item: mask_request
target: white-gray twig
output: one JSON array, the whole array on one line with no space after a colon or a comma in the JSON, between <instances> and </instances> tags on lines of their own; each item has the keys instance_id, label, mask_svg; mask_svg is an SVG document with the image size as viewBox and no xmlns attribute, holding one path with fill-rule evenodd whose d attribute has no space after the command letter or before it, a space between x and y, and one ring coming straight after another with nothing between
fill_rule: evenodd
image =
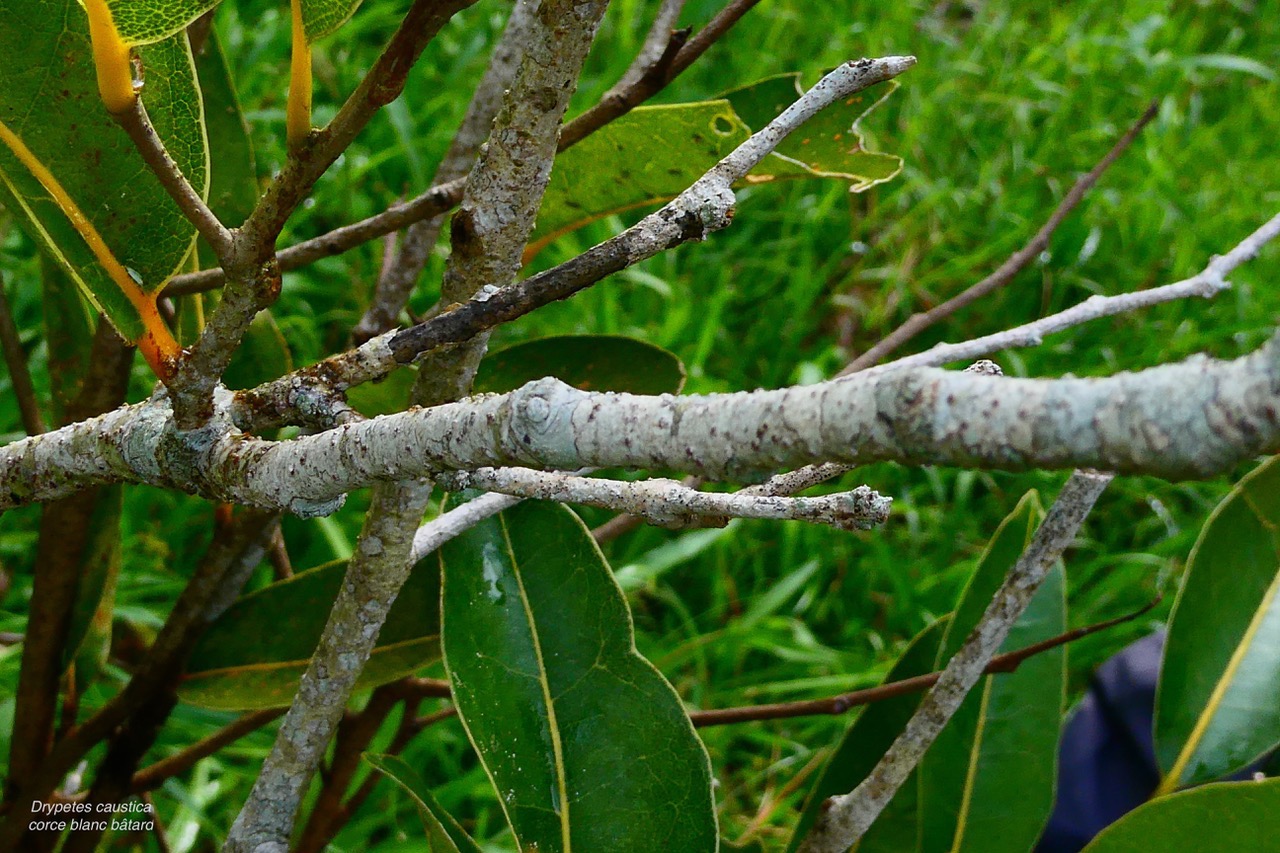
<instances>
[{"instance_id":1,"label":"white-gray twig","mask_svg":"<svg viewBox=\"0 0 1280 853\"><path fill-rule=\"evenodd\" d=\"M802 520L847 530L870 529L888 518L891 501L863 485L850 491L814 497L785 497L736 493L709 493L690 488L677 481L657 478L631 482L587 477L557 472L546 472L517 467L497 468L487 467L471 471L454 473L442 478L441 483L452 489L473 488L520 497L586 505L619 511L641 517L658 526L684 526L693 515L782 520Z\"/></svg>"},{"instance_id":2,"label":"white-gray twig","mask_svg":"<svg viewBox=\"0 0 1280 853\"><path fill-rule=\"evenodd\" d=\"M953 344L941 343L921 353L905 357L847 376L851 378L911 367L938 366L961 360L970 360L1008 348L1038 346L1047 335L1065 330L1093 320L1138 310L1163 303L1191 297L1211 298L1231 286L1226 277L1239 266L1255 258L1265 244L1280 235L1280 212L1225 254L1214 257L1201 273L1184 280L1143 291L1106 296L1095 295L1075 306L1024 325L968 341Z\"/></svg>"},{"instance_id":3,"label":"white-gray twig","mask_svg":"<svg viewBox=\"0 0 1280 853\"><path fill-rule=\"evenodd\" d=\"M1108 474L1076 471L1067 482L1032 541L997 592L973 632L945 668L934 687L930 689L901 734L863 782L850 793L829 798L815 825L800 848L801 853L843 853L859 840L897 792L982 675L1056 561L1071 542L1099 496L1113 477Z\"/></svg>"}]
</instances>

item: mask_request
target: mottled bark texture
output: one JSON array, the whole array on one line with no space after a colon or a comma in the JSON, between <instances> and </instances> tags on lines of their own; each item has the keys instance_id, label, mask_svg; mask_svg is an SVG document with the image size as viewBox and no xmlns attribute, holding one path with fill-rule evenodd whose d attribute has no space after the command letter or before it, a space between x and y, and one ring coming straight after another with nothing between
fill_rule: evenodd
<instances>
[{"instance_id":1,"label":"mottled bark texture","mask_svg":"<svg viewBox=\"0 0 1280 853\"><path fill-rule=\"evenodd\" d=\"M126 407L96 419L14 443L0 451L0 509L57 497L96 483L126 481L173 487L223 500L313 515L333 511L346 491L371 483L495 465L561 470L602 467L664 469L738 481L812 462L859 464L883 460L1005 470L1082 467L1179 479L1214 476L1251 456L1280 449L1280 336L1252 354L1226 362L1203 357L1105 378L1017 379L927 368L865 373L812 386L703 396L639 396L578 391L553 379L538 380L508 394L483 396L437 407L386 416L286 442L260 440L234 432L225 416L211 427L207 442L168 458L164 452L172 426L166 405L154 403Z\"/></svg>"}]
</instances>

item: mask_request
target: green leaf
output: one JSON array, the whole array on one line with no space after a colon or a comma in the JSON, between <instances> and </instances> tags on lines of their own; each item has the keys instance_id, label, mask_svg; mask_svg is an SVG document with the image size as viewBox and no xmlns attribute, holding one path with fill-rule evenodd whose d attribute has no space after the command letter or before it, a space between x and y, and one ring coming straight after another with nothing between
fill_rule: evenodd
<instances>
[{"instance_id":1,"label":"green leaf","mask_svg":"<svg viewBox=\"0 0 1280 853\"><path fill-rule=\"evenodd\" d=\"M222 222L232 225L244 223L258 202L259 190L254 148L217 29L211 29L195 62L204 101L204 112L211 167L208 196L209 207Z\"/></svg>"},{"instance_id":2,"label":"green leaf","mask_svg":"<svg viewBox=\"0 0 1280 853\"><path fill-rule=\"evenodd\" d=\"M106 0L113 20L122 40L128 45L142 45L156 42L178 33L200 16L216 6L220 0Z\"/></svg>"},{"instance_id":3,"label":"green leaf","mask_svg":"<svg viewBox=\"0 0 1280 853\"><path fill-rule=\"evenodd\" d=\"M362 756L365 761L399 785L416 802L427 833L429 848L433 853L481 853L481 849L437 802L418 772L403 759L394 755L373 755L366 753Z\"/></svg>"},{"instance_id":4,"label":"green leaf","mask_svg":"<svg viewBox=\"0 0 1280 853\"><path fill-rule=\"evenodd\" d=\"M361 0L300 0L304 27L308 43L312 43L337 30L352 16L360 4Z\"/></svg>"},{"instance_id":5,"label":"green leaf","mask_svg":"<svg viewBox=\"0 0 1280 853\"><path fill-rule=\"evenodd\" d=\"M630 615L624 599L588 529L570 510L558 505L526 502L473 528L441 549L443 649L456 703L464 725L496 789L520 849L544 851L713 851L718 843L708 757L671 685L635 649Z\"/></svg>"},{"instance_id":6,"label":"green leaf","mask_svg":"<svg viewBox=\"0 0 1280 853\"><path fill-rule=\"evenodd\" d=\"M347 567L341 560L307 571L243 596L211 625L192 652L178 692L182 700L211 709L245 710L288 706L322 632ZM372 687L409 674L439 658L439 572L435 557L424 559L415 566L390 611L369 662L360 676L358 687Z\"/></svg>"},{"instance_id":7,"label":"green leaf","mask_svg":"<svg viewBox=\"0 0 1280 853\"><path fill-rule=\"evenodd\" d=\"M105 112L97 87L85 12L75 0L0 0L0 120L3 124L53 176L95 228L114 257L141 280L141 291L152 294L183 266L196 233L146 165L123 130ZM143 330L141 315L120 284L109 276L79 232L6 139L0 146L0 201L16 215L22 228L65 270L87 296L129 340L138 340ZM199 193L206 189L208 169L201 103L185 32L138 49L146 77L142 98L153 125L179 167Z\"/></svg>"},{"instance_id":8,"label":"green leaf","mask_svg":"<svg viewBox=\"0 0 1280 853\"><path fill-rule=\"evenodd\" d=\"M961 795L960 821L950 851L982 853L1022 853L1033 848L1051 814L1054 799L1058 743L1064 708L1066 681L1066 647L1058 647L1025 660L1014 673L984 676L969 699L980 707L977 732L968 752L969 775ZM1062 563L1056 563L1001 649L1010 652L1066 632L1066 588Z\"/></svg>"},{"instance_id":9,"label":"green leaf","mask_svg":"<svg viewBox=\"0 0 1280 853\"><path fill-rule=\"evenodd\" d=\"M222 379L227 388L234 390L246 389L279 377L293 370L293 361L289 347L270 311L262 311L254 317L240 345L234 353Z\"/></svg>"},{"instance_id":10,"label":"green leaf","mask_svg":"<svg viewBox=\"0 0 1280 853\"><path fill-rule=\"evenodd\" d=\"M822 773L810 791L787 851L795 853L811 829L828 797L852 791L870 772L904 727L918 706L924 692L902 695L866 706L848 728L828 760ZM914 849L917 832L916 807L916 782L914 775L899 791L859 845L860 852ZM947 617L932 623L914 638L885 677L884 684L932 672L945 629Z\"/></svg>"},{"instance_id":11,"label":"green leaf","mask_svg":"<svg viewBox=\"0 0 1280 853\"><path fill-rule=\"evenodd\" d=\"M645 342L621 336L595 335L547 337L516 345L487 356L480 365L473 387L475 392L502 393L513 390L532 380L552 376L583 390L623 392L641 394L679 393L686 376L682 362L669 351ZM394 371L383 381L363 384L349 390L347 398L350 405L367 418L402 411L406 408L417 373L416 368L406 367Z\"/></svg>"},{"instance_id":12,"label":"green leaf","mask_svg":"<svg viewBox=\"0 0 1280 853\"><path fill-rule=\"evenodd\" d=\"M1190 555L1188 569L1171 616L1157 694L1154 729L1156 755L1164 776L1163 790L1211 780L1240 770L1280 743L1280 573L1280 456L1263 463L1236 485L1208 519Z\"/></svg>"},{"instance_id":13,"label":"green leaf","mask_svg":"<svg viewBox=\"0 0 1280 853\"><path fill-rule=\"evenodd\" d=\"M1219 853L1236 853L1274 849L1280 833L1280 778L1263 781L1212 784L1149 801L1107 828L1086 847L1084 853Z\"/></svg>"},{"instance_id":14,"label":"green leaf","mask_svg":"<svg viewBox=\"0 0 1280 853\"><path fill-rule=\"evenodd\" d=\"M821 112L784 140L747 178L747 183L757 183L792 177L821 177L849 181L851 191L859 192L897 176L903 167L901 157L865 151L857 124L897 88L896 80L885 87L853 94L840 105ZM753 129L760 129L797 99L804 90L800 73L790 73L771 78L726 93L722 97L729 101L738 115Z\"/></svg>"},{"instance_id":15,"label":"green leaf","mask_svg":"<svg viewBox=\"0 0 1280 853\"><path fill-rule=\"evenodd\" d=\"M675 197L755 131L765 126L799 96L799 74L770 78L733 91L716 100L675 105L638 107L558 155L526 258L532 257L552 240L603 217L628 210L660 204ZM847 181L854 192L895 177L901 169L901 158L864 151L856 125L860 118L897 88L890 84L878 96L863 92L819 114L793 135L746 177L745 185L797 178L826 178Z\"/></svg>"},{"instance_id":16,"label":"green leaf","mask_svg":"<svg viewBox=\"0 0 1280 853\"><path fill-rule=\"evenodd\" d=\"M513 346L489 356L480 365L474 387L477 392L506 393L536 379L553 376L582 391L609 391L653 395L679 392L686 376L683 364L675 355L657 346L628 337L600 335L570 335L543 338Z\"/></svg>"},{"instance_id":17,"label":"green leaf","mask_svg":"<svg viewBox=\"0 0 1280 853\"><path fill-rule=\"evenodd\" d=\"M403 411L407 408L412 390L417 378L417 367L407 366L395 370L382 380L364 383L348 390L347 401L356 411L369 418Z\"/></svg>"},{"instance_id":18,"label":"green leaf","mask_svg":"<svg viewBox=\"0 0 1280 853\"><path fill-rule=\"evenodd\" d=\"M1015 673L984 676L931 747L920 767L920 851L945 851L968 849L1025 851L1033 847L1052 808L1057 745L1065 687L1064 654L1059 648L1028 660ZM982 616L995 593L1030 542L1043 513L1037 493L1029 491L995 532L958 604L935 665L939 669L959 650ZM1061 567L1054 568L1001 648L1004 653L1056 636L1065 630L1065 594Z\"/></svg>"}]
</instances>

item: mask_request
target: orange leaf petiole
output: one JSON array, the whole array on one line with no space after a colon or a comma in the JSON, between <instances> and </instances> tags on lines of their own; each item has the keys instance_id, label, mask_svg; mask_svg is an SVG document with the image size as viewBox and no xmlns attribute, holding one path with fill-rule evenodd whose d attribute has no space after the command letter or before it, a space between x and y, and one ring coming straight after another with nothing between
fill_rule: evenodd
<instances>
[{"instance_id":1,"label":"orange leaf petiole","mask_svg":"<svg viewBox=\"0 0 1280 853\"><path fill-rule=\"evenodd\" d=\"M311 48L307 39L300 0L291 0L292 18L292 42L290 84L286 113L286 135L288 147L292 149L300 146L306 141L311 131L312 89L312 69Z\"/></svg>"},{"instance_id":2,"label":"orange leaf petiole","mask_svg":"<svg viewBox=\"0 0 1280 853\"><path fill-rule=\"evenodd\" d=\"M137 98L133 83L129 46L121 38L106 0L83 0L88 15L90 35L92 45L100 95L108 111L117 115L133 109Z\"/></svg>"},{"instance_id":3,"label":"orange leaf petiole","mask_svg":"<svg viewBox=\"0 0 1280 853\"><path fill-rule=\"evenodd\" d=\"M168 381L175 374L182 351L180 346L159 314L156 303L159 292L147 293L133 278L111 251L97 230L54 176L15 133L0 121L0 138L49 194L93 253L99 263L136 310L143 326L143 332L136 342L148 363L161 380Z\"/></svg>"}]
</instances>

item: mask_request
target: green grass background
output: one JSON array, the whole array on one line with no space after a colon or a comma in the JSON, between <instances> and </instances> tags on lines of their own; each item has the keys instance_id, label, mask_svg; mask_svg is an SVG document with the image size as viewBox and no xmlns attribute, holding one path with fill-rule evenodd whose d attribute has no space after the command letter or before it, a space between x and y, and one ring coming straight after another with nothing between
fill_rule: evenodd
<instances>
[{"instance_id":1,"label":"green grass background","mask_svg":"<svg viewBox=\"0 0 1280 853\"><path fill-rule=\"evenodd\" d=\"M655 102L695 101L773 74L798 70L810 81L841 60L905 52L919 57L896 94L863 124L871 146L907 160L898 179L855 196L826 181L758 187L742 192L733 228L639 265L571 301L541 311L495 334L494 347L551 333L590 332L635 335L669 348L689 367L688 392L767 388L824 379L911 314L948 298L989 272L1033 233L1079 174L1091 167L1152 99L1160 104L1157 119L1057 233L1048 251L1002 291L930 330L902 352L997 331L1100 295L1151 287L1193 274L1280 208L1280 8L1261 0L827 3L766 0ZM632 598L640 647L696 708L813 697L875 683L913 633L952 607L988 536L1025 491L1036 487L1050 501L1065 475L987 473L877 465L847 475L838 485L868 484L895 499L892 519L883 529L854 535L796 523L738 522L725 531L640 531L607 546L612 565L647 568L653 580ZM507 8L484 0L455 19L427 51L404 96L377 117L290 224L283 245L366 215L425 185L452 135ZM1213 300L1171 304L1053 336L1038 348L997 355L1006 372L1018 376L1104 375L1203 353L1232 358L1258 346L1275 326L1280 249L1275 246L1232 276L1233 289ZM1208 510L1246 465L1231 478L1177 485L1148 478L1121 478L1105 494L1068 561L1073 626L1119 615L1172 588ZM785 838L817 761L849 720L821 718L703 730L716 774L724 837ZM211 511L205 502L136 487L128 491L118 626L144 636L155 630L207 542ZM217 13L265 178L282 162L288 24L287 3L240 0ZM376 243L289 275L274 314L300 364L340 348L367 302L381 254ZM266 731L243 740L155 794L178 850L200 850L229 826L272 739ZM460 727L455 720L430 728L407 753L447 807L502 850L502 815ZM316 52L316 119L328 119L367 68L406 3L368 3ZM590 105L618 77L642 40L654 3L615 0L571 111ZM334 850L418 850L414 807L384 784L338 838ZM1 261L40 390L49 388L39 316L38 267L29 242L10 231ZM22 630L39 511L28 507L0 518L0 558L11 576L0 630ZM368 496L356 494L335 518L284 526L297 568L339 557L353 543ZM1071 681L1077 689L1094 665L1167 615L1169 599L1148 617L1070 648ZM225 722L227 716L180 706L155 752L159 756ZM537 265L555 264L631 222L638 214L596 223L544 252ZM22 434L7 375L0 380L0 431L8 441ZM443 265L442 246L413 300L419 310L434 302ZM690 0L681 21L698 27L715 12L715 2ZM0 682L15 683L17 655L0 651ZM149 393L149 376L139 368L133 396Z\"/></svg>"}]
</instances>

